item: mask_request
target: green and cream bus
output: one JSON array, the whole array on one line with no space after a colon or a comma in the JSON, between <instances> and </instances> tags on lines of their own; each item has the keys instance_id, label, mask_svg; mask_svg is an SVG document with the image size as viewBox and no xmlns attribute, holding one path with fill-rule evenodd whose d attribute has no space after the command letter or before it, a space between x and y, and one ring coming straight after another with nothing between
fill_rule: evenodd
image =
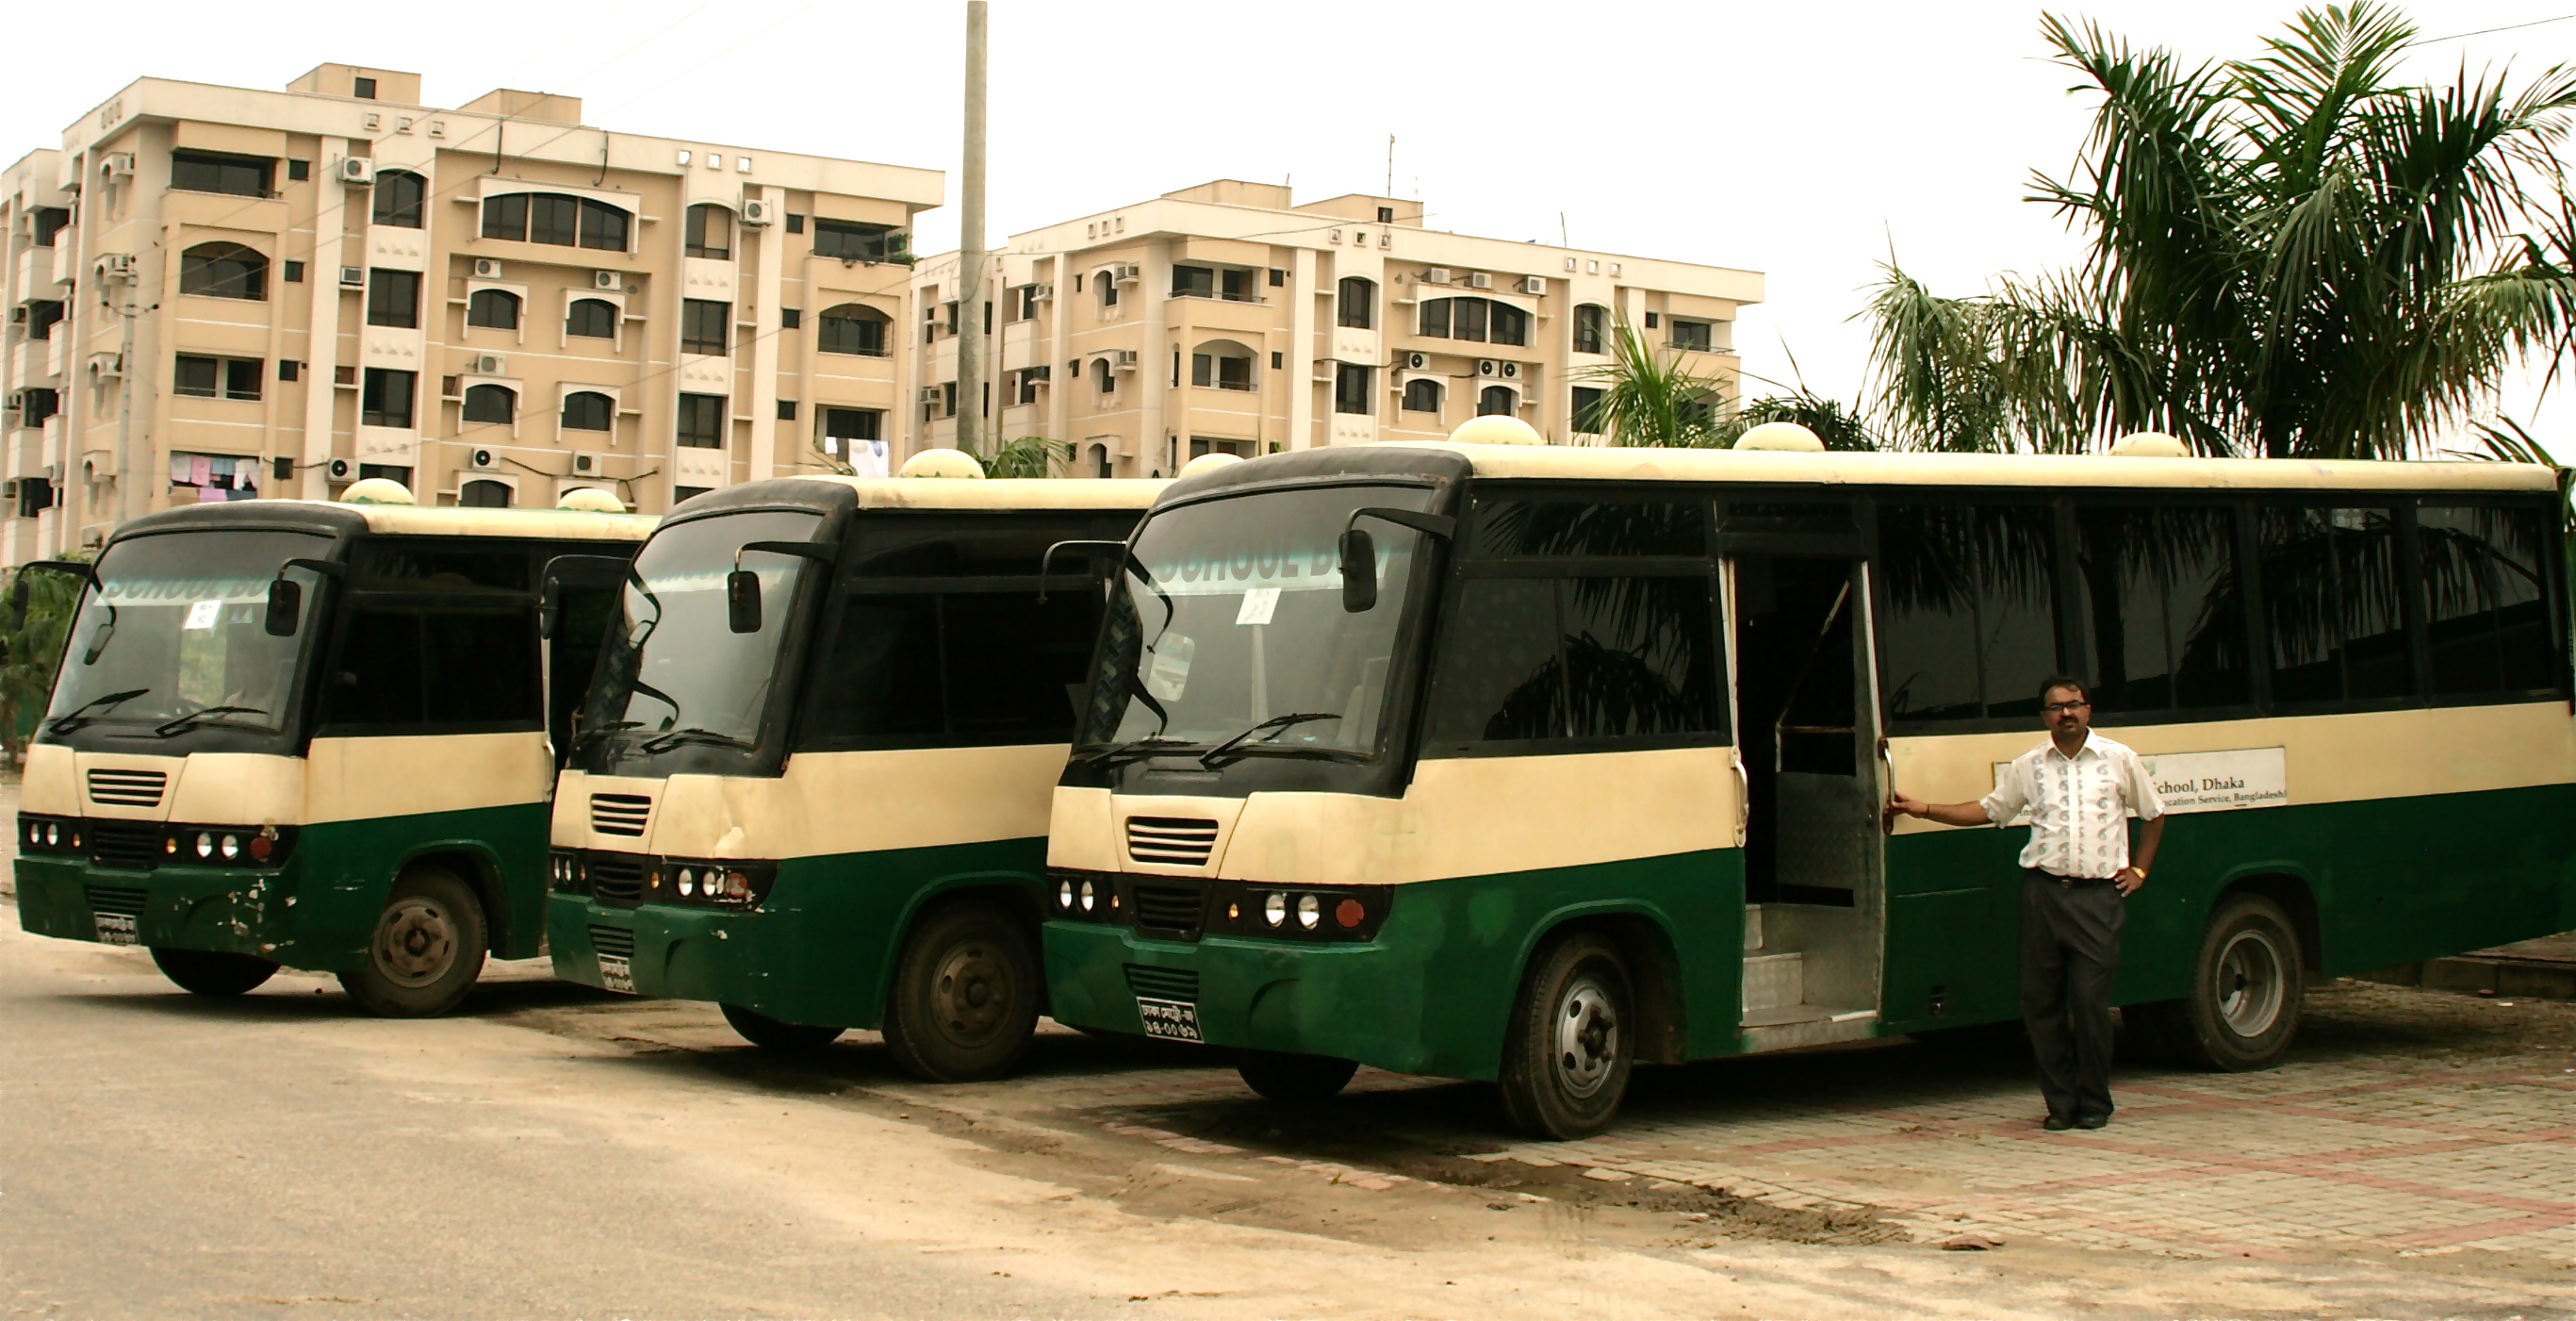
<instances>
[{"instance_id":1,"label":"green and cream bus","mask_svg":"<svg viewBox=\"0 0 2576 1321\"><path fill-rule=\"evenodd\" d=\"M755 481L696 497L671 513L633 563L558 791L548 926L557 976L610 990L717 1003L746 1039L772 1049L814 1048L852 1028L881 1029L896 1061L925 1078L993 1077L1017 1063L1044 1003L1037 951L1049 792L1063 764L1104 595L1102 577L1163 481L812 477Z\"/></svg>"},{"instance_id":2,"label":"green and cream bus","mask_svg":"<svg viewBox=\"0 0 2576 1321\"><path fill-rule=\"evenodd\" d=\"M389 481L394 504L256 500L194 505L140 517L120 527L90 564L45 563L84 582L48 710L26 755L15 867L21 925L33 934L147 947L166 976L200 995L241 995L284 966L335 973L357 1004L384 1016L446 1013L467 995L489 955L532 958L541 946L549 794L568 715L605 634L608 594L571 597L564 607L590 627L555 642L551 670L539 629L539 575L558 554L631 555L653 520L604 511L417 508Z\"/></svg>"},{"instance_id":3,"label":"green and cream bus","mask_svg":"<svg viewBox=\"0 0 2576 1321\"><path fill-rule=\"evenodd\" d=\"M1084 721L1055 797L1048 852L1056 906L1044 935L1053 1017L1072 1025L1230 1046L1251 1086L1276 1098L1328 1097L1360 1064L1498 1083L1515 1124L1564 1138L1609 1121L1635 1061L1676 1062L2015 1019L2020 830L1881 823L1892 786L1933 802L1981 797L1999 765L2038 742L2039 683L2057 671L2089 678L2099 726L2143 754L2175 813L2152 884L2131 900L2117 994L2133 1025L2209 1067L2256 1068L2280 1056L2299 1017L2302 982L2576 927L2576 722L2570 716L2562 493L2547 469L2490 463L2369 463L1426 445L1339 448L1265 457L1174 483L1139 529L1105 620Z\"/></svg>"}]
</instances>

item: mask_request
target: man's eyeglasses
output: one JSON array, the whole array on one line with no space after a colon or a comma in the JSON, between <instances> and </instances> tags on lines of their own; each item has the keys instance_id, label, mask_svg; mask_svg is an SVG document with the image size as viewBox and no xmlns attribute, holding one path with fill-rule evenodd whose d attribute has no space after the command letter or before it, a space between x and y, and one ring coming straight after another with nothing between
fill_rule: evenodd
<instances>
[{"instance_id":1,"label":"man's eyeglasses","mask_svg":"<svg viewBox=\"0 0 2576 1321\"><path fill-rule=\"evenodd\" d=\"M2056 715L2090 708L2090 701L2077 701L2043 705L2041 709L2044 715Z\"/></svg>"}]
</instances>

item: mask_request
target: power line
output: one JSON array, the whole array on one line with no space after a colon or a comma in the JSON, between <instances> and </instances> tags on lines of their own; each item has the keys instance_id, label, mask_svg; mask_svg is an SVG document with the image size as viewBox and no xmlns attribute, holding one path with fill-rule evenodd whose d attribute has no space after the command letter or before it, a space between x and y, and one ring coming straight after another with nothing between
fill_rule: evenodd
<instances>
[{"instance_id":1,"label":"power line","mask_svg":"<svg viewBox=\"0 0 2576 1321\"><path fill-rule=\"evenodd\" d=\"M2422 38L2406 43L2407 47L2424 45L2476 36L2524 29L2576 19L2576 14L2572 14L2522 23L2428 38Z\"/></svg>"}]
</instances>

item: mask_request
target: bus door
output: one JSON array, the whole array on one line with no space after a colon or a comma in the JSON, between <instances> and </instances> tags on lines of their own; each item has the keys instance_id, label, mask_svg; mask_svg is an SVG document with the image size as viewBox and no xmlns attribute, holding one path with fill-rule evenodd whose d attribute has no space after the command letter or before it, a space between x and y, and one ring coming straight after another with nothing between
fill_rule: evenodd
<instances>
[{"instance_id":1,"label":"bus door","mask_svg":"<svg viewBox=\"0 0 2576 1321\"><path fill-rule=\"evenodd\" d=\"M1879 715L1869 664L1868 566L1855 535L1829 533L1830 525L1854 526L1848 506L1792 506L1803 533L1762 535L1744 503L1725 509L1722 530L1736 736L1746 792L1743 1038L1746 1049L1772 1049L1874 1035L1882 942ZM1758 506L1777 522L1781 506Z\"/></svg>"}]
</instances>

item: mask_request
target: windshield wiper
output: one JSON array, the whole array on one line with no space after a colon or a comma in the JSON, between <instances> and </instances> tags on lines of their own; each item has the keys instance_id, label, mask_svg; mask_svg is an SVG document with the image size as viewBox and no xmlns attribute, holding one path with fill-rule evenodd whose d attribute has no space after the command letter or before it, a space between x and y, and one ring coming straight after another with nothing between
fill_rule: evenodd
<instances>
[{"instance_id":1,"label":"windshield wiper","mask_svg":"<svg viewBox=\"0 0 2576 1321\"><path fill-rule=\"evenodd\" d=\"M48 727L50 732L56 734L66 733L90 723L92 718L88 714L92 709L117 704L150 693L149 687L109 694L93 699L61 717L56 718Z\"/></svg>"},{"instance_id":2,"label":"windshield wiper","mask_svg":"<svg viewBox=\"0 0 2576 1321\"><path fill-rule=\"evenodd\" d=\"M1296 725L1321 720L1341 718L1340 713L1290 713L1262 721L1211 748L1198 758L1203 766L1214 770L1219 764L1217 759L1231 753L1238 755L1251 750L1240 747L1257 735L1262 735L1265 740Z\"/></svg>"},{"instance_id":3,"label":"windshield wiper","mask_svg":"<svg viewBox=\"0 0 2576 1321\"><path fill-rule=\"evenodd\" d=\"M592 741L618 731L639 728L644 724L640 721L627 720L614 722L580 731L572 741L572 748L577 749Z\"/></svg>"},{"instance_id":4,"label":"windshield wiper","mask_svg":"<svg viewBox=\"0 0 2576 1321\"><path fill-rule=\"evenodd\" d=\"M1105 767L1126 761L1139 760L1163 754L1165 749L1194 747L1193 741L1152 736L1148 736L1094 751L1076 754L1074 760L1082 764Z\"/></svg>"},{"instance_id":5,"label":"windshield wiper","mask_svg":"<svg viewBox=\"0 0 2576 1321\"><path fill-rule=\"evenodd\" d=\"M269 714L264 708L236 705L218 705L205 707L181 715L154 727L152 733L165 739L185 730L200 720L228 713L244 713Z\"/></svg>"},{"instance_id":6,"label":"windshield wiper","mask_svg":"<svg viewBox=\"0 0 2576 1321\"><path fill-rule=\"evenodd\" d=\"M709 743L746 750L757 750L757 743L698 727L690 727L660 733L638 745L641 751L649 754L662 752L685 743Z\"/></svg>"}]
</instances>

